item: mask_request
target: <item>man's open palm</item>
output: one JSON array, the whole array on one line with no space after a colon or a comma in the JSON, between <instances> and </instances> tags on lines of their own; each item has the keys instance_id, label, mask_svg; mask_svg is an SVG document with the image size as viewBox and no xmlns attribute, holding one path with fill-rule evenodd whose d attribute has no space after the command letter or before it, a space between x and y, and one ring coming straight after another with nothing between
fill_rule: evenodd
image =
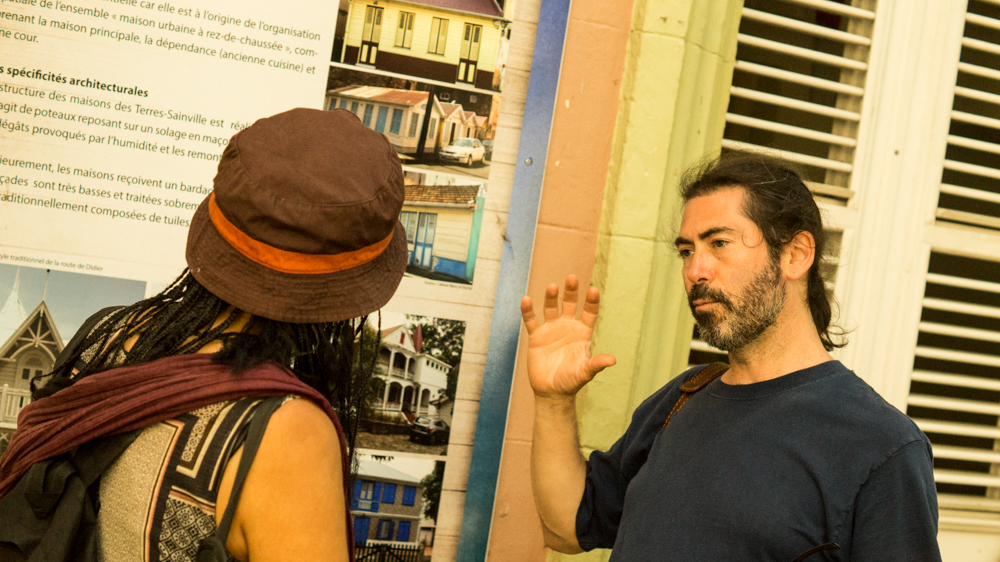
<instances>
[{"instance_id":1,"label":"man's open palm","mask_svg":"<svg viewBox=\"0 0 1000 562\"><path fill-rule=\"evenodd\" d=\"M528 368L530 384L537 395L573 395L603 369L615 364L615 358L607 353L590 358L590 344L599 309L599 291L592 286L587 292L581 318L577 321L578 279L573 275L566 277L561 314L558 308L558 286L553 283L546 288L544 308L544 325L536 317L530 297L524 297L521 302L522 317L529 335Z\"/></svg>"}]
</instances>

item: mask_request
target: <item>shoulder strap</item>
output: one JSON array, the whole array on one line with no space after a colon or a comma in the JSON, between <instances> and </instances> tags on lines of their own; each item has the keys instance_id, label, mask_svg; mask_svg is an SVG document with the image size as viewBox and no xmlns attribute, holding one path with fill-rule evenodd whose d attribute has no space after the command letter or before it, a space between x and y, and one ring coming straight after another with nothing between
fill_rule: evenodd
<instances>
[{"instance_id":1,"label":"shoulder strap","mask_svg":"<svg viewBox=\"0 0 1000 562\"><path fill-rule=\"evenodd\" d=\"M247 437L243 444L243 449L240 462L225 512L219 526L216 531L216 535L222 544L226 543L235 512L242 490L246 476L251 466L263 437L269 418L286 401L284 396L267 398L254 410L253 417L249 427Z\"/></svg>"},{"instance_id":2,"label":"shoulder strap","mask_svg":"<svg viewBox=\"0 0 1000 562\"><path fill-rule=\"evenodd\" d=\"M702 389L709 383L721 376L729 369L729 365L725 363L717 362L709 364L705 367L689 380L681 384L680 388L682 393L662 426L664 428L669 424L672 417L686 402L694 393Z\"/></svg>"}]
</instances>

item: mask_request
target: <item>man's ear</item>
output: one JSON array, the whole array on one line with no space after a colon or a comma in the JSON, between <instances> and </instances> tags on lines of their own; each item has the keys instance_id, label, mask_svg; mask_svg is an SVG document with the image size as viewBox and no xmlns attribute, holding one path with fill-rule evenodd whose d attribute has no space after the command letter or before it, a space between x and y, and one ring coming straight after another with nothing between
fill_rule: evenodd
<instances>
[{"instance_id":1,"label":"man's ear","mask_svg":"<svg viewBox=\"0 0 1000 562\"><path fill-rule=\"evenodd\" d=\"M815 250L815 240L811 233L804 231L800 231L786 244L782 253L781 262L783 273L787 279L795 281L806 275L816 259Z\"/></svg>"}]
</instances>

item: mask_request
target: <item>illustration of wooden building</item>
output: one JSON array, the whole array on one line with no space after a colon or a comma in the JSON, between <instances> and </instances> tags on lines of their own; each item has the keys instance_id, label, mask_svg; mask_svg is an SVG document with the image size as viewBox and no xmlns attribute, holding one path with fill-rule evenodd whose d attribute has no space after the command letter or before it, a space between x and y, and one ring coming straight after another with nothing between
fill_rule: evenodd
<instances>
[{"instance_id":1,"label":"illustration of wooden building","mask_svg":"<svg viewBox=\"0 0 1000 562\"><path fill-rule=\"evenodd\" d=\"M32 378L51 371L58 356L64 345L44 299L29 313L25 312L19 293L20 272L18 272L11 291L0 311L0 337L6 338L0 346L0 429L9 430L16 428L17 415L30 401L30 382Z\"/></svg>"},{"instance_id":2,"label":"illustration of wooden building","mask_svg":"<svg viewBox=\"0 0 1000 562\"><path fill-rule=\"evenodd\" d=\"M504 18L504 12L494 0L350 0L341 61L348 63L440 82L463 84L489 90L500 83L494 81L499 55L504 52L500 42L507 41L505 31L509 22Z\"/></svg>"},{"instance_id":3,"label":"illustration of wooden building","mask_svg":"<svg viewBox=\"0 0 1000 562\"><path fill-rule=\"evenodd\" d=\"M410 264L418 271L423 270L443 273L458 279L471 282L474 273L485 198L485 191L482 185L405 185L405 197L400 219L406 229Z\"/></svg>"}]
</instances>

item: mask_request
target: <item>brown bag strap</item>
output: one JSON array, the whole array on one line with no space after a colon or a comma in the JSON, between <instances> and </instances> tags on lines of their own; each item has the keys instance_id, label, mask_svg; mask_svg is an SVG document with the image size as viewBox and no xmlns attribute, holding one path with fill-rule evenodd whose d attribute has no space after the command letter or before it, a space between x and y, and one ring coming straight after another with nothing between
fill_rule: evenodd
<instances>
[{"instance_id":1,"label":"brown bag strap","mask_svg":"<svg viewBox=\"0 0 1000 562\"><path fill-rule=\"evenodd\" d=\"M672 417L686 402L693 394L704 387L709 383L721 376L729 369L729 365L721 362L716 362L708 365L700 371L691 379L683 383L680 387L682 394L666 419L662 427L664 428L669 424Z\"/></svg>"}]
</instances>

